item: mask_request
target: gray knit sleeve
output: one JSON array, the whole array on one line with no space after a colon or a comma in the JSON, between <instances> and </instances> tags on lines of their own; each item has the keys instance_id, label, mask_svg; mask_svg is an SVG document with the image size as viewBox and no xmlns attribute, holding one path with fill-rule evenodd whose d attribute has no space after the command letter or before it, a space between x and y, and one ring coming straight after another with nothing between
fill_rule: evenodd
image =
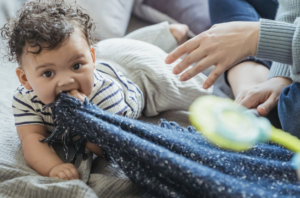
<instances>
[{"instance_id":1,"label":"gray knit sleeve","mask_svg":"<svg viewBox=\"0 0 300 198\"><path fill-rule=\"evenodd\" d=\"M293 78L291 76L291 66L289 65L276 62L273 62L268 77L268 79L275 77L280 77L291 78L289 79Z\"/></svg>"},{"instance_id":2,"label":"gray knit sleeve","mask_svg":"<svg viewBox=\"0 0 300 198\"><path fill-rule=\"evenodd\" d=\"M279 4L280 4L276 18L277 21L273 21L262 19L260 21L260 34L257 53L257 57L264 57L269 60L278 61L273 63L270 71L269 78L280 76L283 77L293 78L293 80L299 82L300 80L300 67L299 54L300 40L299 27L300 23L299 19L296 18L300 16L300 0L279 0Z\"/></svg>"},{"instance_id":3,"label":"gray knit sleeve","mask_svg":"<svg viewBox=\"0 0 300 198\"><path fill-rule=\"evenodd\" d=\"M298 21L300 22L300 20L296 20L294 24L287 23L276 21L261 19L260 22L260 32L257 53L256 57L267 59L278 62L273 64L271 70L269 77L281 76L285 77L289 77L289 71L290 69L288 65L292 65L291 72L292 70L292 79L298 83L300 80L300 58L299 54L300 44L300 29Z\"/></svg>"},{"instance_id":4,"label":"gray knit sleeve","mask_svg":"<svg viewBox=\"0 0 300 198\"><path fill-rule=\"evenodd\" d=\"M293 33L293 28L287 28L286 31L289 33L285 34L288 38L283 38L278 35L284 34L283 30L285 30L282 26L282 23L273 23L273 21L262 19L260 21L260 27L259 44L257 54L257 56L264 56L273 61L268 78L269 79L275 77L282 77L291 78L291 65L278 62L275 62L275 57L286 62L292 60L291 54L292 52L290 48L291 43L285 42L288 40L292 41L294 32ZM285 49L285 54L280 54ZM276 57L279 53L281 57ZM268 54L268 52L272 53L274 54ZM267 49L272 48L274 49Z\"/></svg>"},{"instance_id":5,"label":"gray knit sleeve","mask_svg":"<svg viewBox=\"0 0 300 198\"><path fill-rule=\"evenodd\" d=\"M286 64L292 65L293 62L292 57L292 44L294 35L297 27L293 24L285 23L283 22L264 19L260 19L260 31L258 45L257 52L256 56L259 58L266 59Z\"/></svg>"}]
</instances>

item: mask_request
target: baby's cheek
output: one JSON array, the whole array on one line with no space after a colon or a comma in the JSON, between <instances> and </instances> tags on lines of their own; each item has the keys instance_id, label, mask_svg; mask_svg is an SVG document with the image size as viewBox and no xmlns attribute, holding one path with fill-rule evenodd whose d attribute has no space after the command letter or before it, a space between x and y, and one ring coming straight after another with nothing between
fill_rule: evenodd
<instances>
[{"instance_id":1,"label":"baby's cheek","mask_svg":"<svg viewBox=\"0 0 300 198\"><path fill-rule=\"evenodd\" d=\"M86 94L84 95L89 96L91 93L94 86L93 87L94 83L94 79L92 78L93 79L89 79L85 80L85 82L80 86L82 86L82 90L81 90L83 94Z\"/></svg>"},{"instance_id":2,"label":"baby's cheek","mask_svg":"<svg viewBox=\"0 0 300 198\"><path fill-rule=\"evenodd\" d=\"M46 105L51 103L55 101L56 96L55 93L54 93L48 89L46 88L41 90L40 90L37 92L36 93L38 98L45 104L46 104Z\"/></svg>"}]
</instances>

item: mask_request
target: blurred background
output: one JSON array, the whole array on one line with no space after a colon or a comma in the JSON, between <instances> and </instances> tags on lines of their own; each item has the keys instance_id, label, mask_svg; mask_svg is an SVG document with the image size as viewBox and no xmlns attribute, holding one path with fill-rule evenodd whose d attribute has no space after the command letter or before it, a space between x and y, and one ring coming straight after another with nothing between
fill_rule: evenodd
<instances>
[{"instance_id":1,"label":"blurred background","mask_svg":"<svg viewBox=\"0 0 300 198\"><path fill-rule=\"evenodd\" d=\"M188 25L191 31L190 34L198 34L209 28L210 24L208 6L208 0L129 0L65 0L71 2L75 2L87 10L91 16L97 23L97 33L101 39L116 37L121 37L130 32L141 27L165 21L169 21L171 23L182 23ZM6 19L14 15L16 11L25 0L0 0L0 22L1 28L5 22Z\"/></svg>"},{"instance_id":2,"label":"blurred background","mask_svg":"<svg viewBox=\"0 0 300 198\"><path fill-rule=\"evenodd\" d=\"M110 38L122 37L131 32L137 29L150 25L166 21L170 23L180 23L185 24L190 28L189 37L192 37L206 30L210 27L210 21L208 5L208 0L64 0L75 3L87 10L91 17L96 23L96 36L102 40ZM2 82L4 81L4 78L15 77L13 85L11 80L3 83L0 83L0 90L11 88L10 90L14 90L18 83L15 73L16 64L8 62L8 61L3 55L6 50L6 46L1 39L0 46L0 78ZM14 17L17 11L26 0L0 0L0 27L2 27L10 17Z\"/></svg>"}]
</instances>

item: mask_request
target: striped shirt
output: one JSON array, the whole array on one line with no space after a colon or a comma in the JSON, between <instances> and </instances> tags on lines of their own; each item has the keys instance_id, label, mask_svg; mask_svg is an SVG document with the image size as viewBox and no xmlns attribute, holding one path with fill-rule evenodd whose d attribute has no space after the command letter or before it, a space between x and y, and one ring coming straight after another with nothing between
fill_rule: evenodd
<instances>
[{"instance_id":1,"label":"striped shirt","mask_svg":"<svg viewBox=\"0 0 300 198\"><path fill-rule=\"evenodd\" d=\"M100 108L106 111L126 116L132 118L139 118L144 107L144 99L143 94L138 86L128 79L121 73L117 71L110 65L103 63L97 63L94 72L94 86L92 92L88 97L89 101L94 103ZM38 98L33 90L28 90L21 84L16 90L13 97L13 104L12 104L15 121L15 126L34 124L45 125L47 132L52 132L54 128L51 108L43 108L45 105Z\"/></svg>"}]
</instances>

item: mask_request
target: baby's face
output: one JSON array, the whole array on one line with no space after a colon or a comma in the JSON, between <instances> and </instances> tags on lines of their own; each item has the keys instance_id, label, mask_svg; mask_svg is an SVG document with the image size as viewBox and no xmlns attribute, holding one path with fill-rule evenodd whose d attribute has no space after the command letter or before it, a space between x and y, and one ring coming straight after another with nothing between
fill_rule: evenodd
<instances>
[{"instance_id":1,"label":"baby's face","mask_svg":"<svg viewBox=\"0 0 300 198\"><path fill-rule=\"evenodd\" d=\"M94 81L95 55L94 49L90 48L85 37L80 31L75 30L67 40L62 43L62 45L55 49L51 50L46 50L44 49L37 55L31 53L27 53L27 51L34 51L35 49L30 47L24 48L21 60L23 70L27 79L29 88L28 88L23 84L27 89L33 89L37 96L44 104L48 104L54 101L57 95L62 91L68 91L77 90L87 96L92 92Z\"/></svg>"}]
</instances>

